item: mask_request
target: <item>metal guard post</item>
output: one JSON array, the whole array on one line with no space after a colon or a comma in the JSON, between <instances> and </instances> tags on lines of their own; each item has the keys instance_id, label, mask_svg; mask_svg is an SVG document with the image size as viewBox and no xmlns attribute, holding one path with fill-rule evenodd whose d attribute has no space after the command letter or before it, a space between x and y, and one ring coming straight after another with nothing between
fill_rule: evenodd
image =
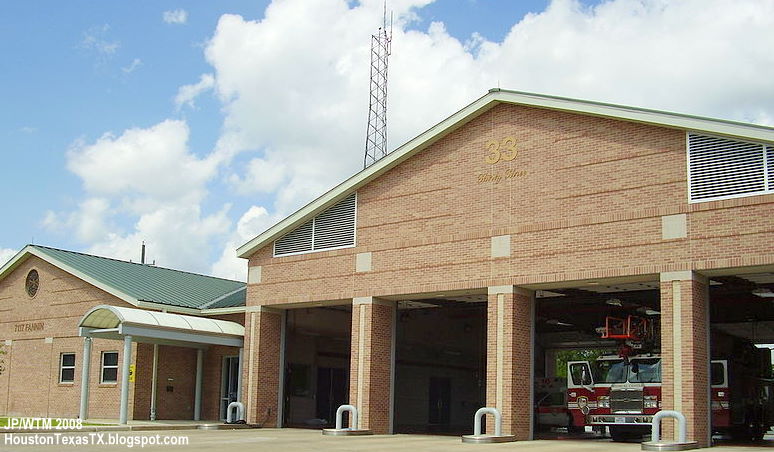
<instances>
[{"instance_id":1,"label":"metal guard post","mask_svg":"<svg viewBox=\"0 0 774 452\"><path fill-rule=\"evenodd\" d=\"M335 427L338 431L343 429L343 415L345 411L350 412L350 425L348 430L355 430L357 427L358 415L356 406L351 405L342 405L337 409L336 416Z\"/></svg>"},{"instance_id":2,"label":"metal guard post","mask_svg":"<svg viewBox=\"0 0 774 452\"><path fill-rule=\"evenodd\" d=\"M226 423L229 424L235 423L235 422L244 420L244 406L241 402L235 401L228 404L227 410ZM233 408L236 408L237 415L237 419L235 421L232 417Z\"/></svg>"},{"instance_id":3,"label":"metal guard post","mask_svg":"<svg viewBox=\"0 0 774 452\"><path fill-rule=\"evenodd\" d=\"M341 436L354 435L368 435L372 434L371 430L365 429L358 429L358 412L356 407L352 405L341 405L336 412L335 429L323 429L323 435ZM345 411L350 412L350 427L346 428L343 428L343 415Z\"/></svg>"},{"instance_id":4,"label":"metal guard post","mask_svg":"<svg viewBox=\"0 0 774 452\"><path fill-rule=\"evenodd\" d=\"M500 412L496 408L488 407L484 407L477 410L474 416L474 435L466 435L462 437L462 441L468 443L494 443L515 441L515 436L511 435L502 435L502 418ZM494 435L486 435L482 434L482 418L487 414L493 415L495 423Z\"/></svg>"},{"instance_id":5,"label":"metal guard post","mask_svg":"<svg viewBox=\"0 0 774 452\"><path fill-rule=\"evenodd\" d=\"M698 443L695 441L687 441L687 428L685 416L681 412L670 410L662 410L655 414L652 420L652 426L651 441L643 443L640 449L650 451L663 451L686 450L698 448ZM660 441L660 428L661 420L668 417L675 418L678 422L678 442L664 442Z\"/></svg>"}]
</instances>

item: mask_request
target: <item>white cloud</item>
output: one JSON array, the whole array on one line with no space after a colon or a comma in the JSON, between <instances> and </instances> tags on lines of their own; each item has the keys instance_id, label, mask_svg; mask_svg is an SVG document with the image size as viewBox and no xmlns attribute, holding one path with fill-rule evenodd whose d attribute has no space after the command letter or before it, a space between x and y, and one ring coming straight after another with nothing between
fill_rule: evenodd
<instances>
[{"instance_id":1,"label":"white cloud","mask_svg":"<svg viewBox=\"0 0 774 452\"><path fill-rule=\"evenodd\" d=\"M15 256L18 251L19 250L8 249L4 248L0 248L0 267L1 267L14 256Z\"/></svg>"},{"instance_id":2,"label":"white cloud","mask_svg":"<svg viewBox=\"0 0 774 452\"><path fill-rule=\"evenodd\" d=\"M139 260L141 242L145 241L147 248L147 263L154 261L161 266L200 272L209 271L209 250L214 241L224 240L231 225L227 215L228 206L211 215L203 215L200 206L180 203L161 206L152 211L139 216L132 232L124 234L111 233L104 239L91 245L86 252L124 259Z\"/></svg>"},{"instance_id":3,"label":"white cloud","mask_svg":"<svg viewBox=\"0 0 774 452\"><path fill-rule=\"evenodd\" d=\"M110 27L107 23L103 25L91 27L83 34L83 38L80 46L86 49L95 51L100 57L103 60L113 56L120 46L119 42L108 39L107 36Z\"/></svg>"},{"instance_id":4,"label":"white cloud","mask_svg":"<svg viewBox=\"0 0 774 452\"><path fill-rule=\"evenodd\" d=\"M128 66L121 68L122 71L127 74L134 72L137 69L143 65L142 60L138 58L134 58L133 60Z\"/></svg>"},{"instance_id":5,"label":"white cloud","mask_svg":"<svg viewBox=\"0 0 774 452\"><path fill-rule=\"evenodd\" d=\"M163 12L162 17L164 22L168 24L185 24L188 18L188 14L186 10L180 9Z\"/></svg>"},{"instance_id":6,"label":"white cloud","mask_svg":"<svg viewBox=\"0 0 774 452\"><path fill-rule=\"evenodd\" d=\"M48 212L42 224L50 230L72 232L82 242L88 244L88 252L123 259L137 258L140 242L145 241L148 246L148 256L161 265L194 271L206 271L211 267L210 252L216 252L216 244L228 238L231 225L228 215L230 204L225 204L215 213L204 212L201 205L208 191L207 184L216 175L217 163L210 159L197 157L188 148L189 129L185 121L167 120L150 127L126 129L119 137L108 132L92 143L75 142L67 154L67 168L80 177L88 197L74 211L61 213ZM127 219L134 225L123 230L117 224L119 218Z\"/></svg>"},{"instance_id":7,"label":"white cloud","mask_svg":"<svg viewBox=\"0 0 774 452\"><path fill-rule=\"evenodd\" d=\"M234 174L230 176L229 181L238 193L247 195L258 192L272 192L279 188L285 178L287 170L284 164L279 159L273 158L266 159L258 158L253 158L247 165L244 178Z\"/></svg>"},{"instance_id":8,"label":"white cloud","mask_svg":"<svg viewBox=\"0 0 774 452\"><path fill-rule=\"evenodd\" d=\"M93 144L75 143L68 152L67 167L82 179L85 189L90 193L103 196L115 196L123 194L140 194L159 200L182 200L190 202L198 202L204 194L206 181L213 176L216 166L213 162L198 158L188 150L189 128L183 120L167 120L146 129L134 128L125 130L119 137L107 132Z\"/></svg>"},{"instance_id":9,"label":"white cloud","mask_svg":"<svg viewBox=\"0 0 774 452\"><path fill-rule=\"evenodd\" d=\"M202 74L199 81L196 84L184 85L179 88L175 100L175 105L178 110L185 104L192 108L195 108L194 100L201 94L213 88L215 81L213 74Z\"/></svg>"},{"instance_id":10,"label":"white cloud","mask_svg":"<svg viewBox=\"0 0 774 452\"><path fill-rule=\"evenodd\" d=\"M83 242L91 243L100 240L104 240L111 230L113 225L107 225L107 219L110 214L110 202L104 198L88 198L79 204L77 210L67 213L57 213L53 211L47 211L42 222L42 226L50 231L60 233L65 233L74 232L77 239Z\"/></svg>"},{"instance_id":11,"label":"white cloud","mask_svg":"<svg viewBox=\"0 0 774 452\"><path fill-rule=\"evenodd\" d=\"M212 266L211 273L216 276L231 279L246 281L247 271L247 262L243 259L236 257L236 248L237 248L280 220L281 218L275 215L270 215L264 207L257 206L253 206L242 215L237 224L236 228L227 242L224 247L220 258Z\"/></svg>"}]
</instances>

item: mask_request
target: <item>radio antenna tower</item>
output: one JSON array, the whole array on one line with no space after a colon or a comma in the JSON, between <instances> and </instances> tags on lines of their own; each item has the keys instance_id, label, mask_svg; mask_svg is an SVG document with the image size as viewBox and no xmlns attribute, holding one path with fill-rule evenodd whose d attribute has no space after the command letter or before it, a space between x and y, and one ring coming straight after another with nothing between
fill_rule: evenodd
<instances>
[{"instance_id":1,"label":"radio antenna tower","mask_svg":"<svg viewBox=\"0 0 774 452\"><path fill-rule=\"evenodd\" d=\"M386 155L388 151L387 146L387 90L388 60L391 53L392 27L392 13L391 15L389 32L387 28L386 13L386 0L384 4L383 23L376 34L372 35L371 49L370 87L368 123L365 149L364 168L366 168Z\"/></svg>"}]
</instances>

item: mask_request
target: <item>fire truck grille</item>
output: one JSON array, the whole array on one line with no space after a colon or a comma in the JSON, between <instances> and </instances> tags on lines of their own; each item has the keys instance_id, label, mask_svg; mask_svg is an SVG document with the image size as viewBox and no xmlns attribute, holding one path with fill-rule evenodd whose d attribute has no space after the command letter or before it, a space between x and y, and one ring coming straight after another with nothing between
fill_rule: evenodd
<instances>
[{"instance_id":1,"label":"fire truck grille","mask_svg":"<svg viewBox=\"0 0 774 452\"><path fill-rule=\"evenodd\" d=\"M612 390L610 394L610 405L612 413L642 413L643 409L643 390Z\"/></svg>"}]
</instances>

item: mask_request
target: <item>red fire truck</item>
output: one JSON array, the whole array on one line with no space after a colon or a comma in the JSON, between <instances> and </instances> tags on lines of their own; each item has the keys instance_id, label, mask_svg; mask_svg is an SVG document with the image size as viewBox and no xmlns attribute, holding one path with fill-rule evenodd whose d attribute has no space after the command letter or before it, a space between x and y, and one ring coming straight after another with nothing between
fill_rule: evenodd
<instances>
[{"instance_id":1,"label":"red fire truck","mask_svg":"<svg viewBox=\"0 0 774 452\"><path fill-rule=\"evenodd\" d=\"M567 402L574 426L607 426L613 439L619 441L638 439L649 433L653 415L662 408L661 381L661 356L656 353L640 353L636 350L621 348L618 355L605 355L593 361L568 361ZM774 423L774 383L771 379L771 350L756 348L750 341L713 331L712 338L713 358L710 363L712 426L713 432L729 435L737 439L759 440Z\"/></svg>"}]
</instances>

